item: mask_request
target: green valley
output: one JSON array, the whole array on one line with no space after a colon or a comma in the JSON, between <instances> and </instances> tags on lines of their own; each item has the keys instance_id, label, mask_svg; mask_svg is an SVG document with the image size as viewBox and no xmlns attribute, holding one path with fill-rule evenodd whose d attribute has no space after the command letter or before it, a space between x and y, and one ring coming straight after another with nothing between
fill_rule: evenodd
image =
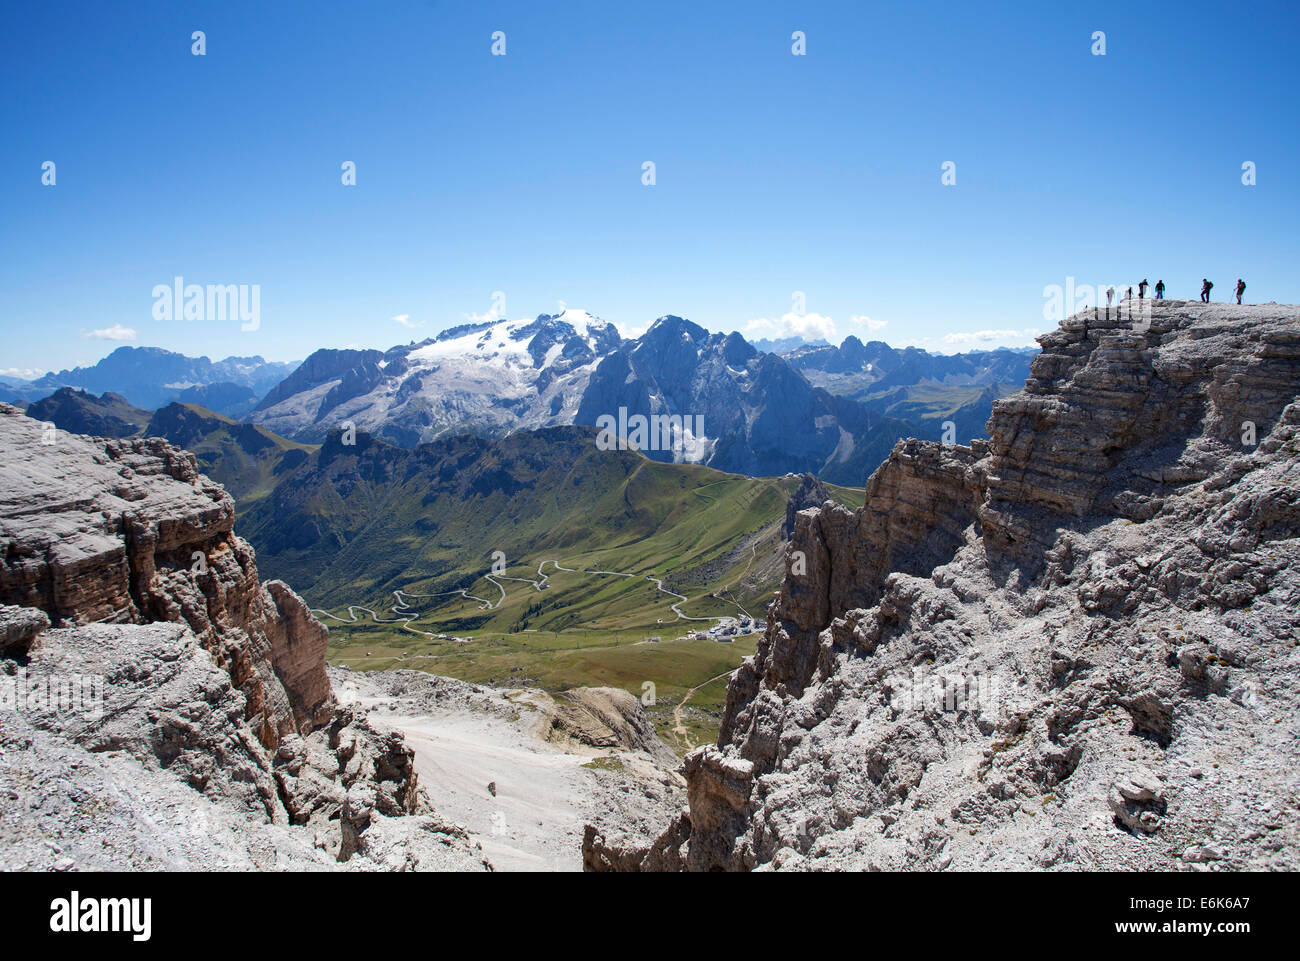
<instances>
[{"instance_id":1,"label":"green valley","mask_svg":"<svg viewBox=\"0 0 1300 961\"><path fill-rule=\"evenodd\" d=\"M460 435L407 451L358 432L353 446L338 432L241 512L240 530L256 547L263 576L282 577L300 591L331 630L331 659L358 668L410 667L482 683L548 689L613 684L641 696L653 688L656 703L647 709L667 741L682 748L713 735L725 683L705 684L736 667L753 650L769 600L782 575L784 509L800 478L750 478L701 467L654 462L634 451L599 451L590 428L563 427L519 432L495 442ZM700 684L681 720L689 736L672 738L672 707ZM830 488L836 498L856 507L862 490ZM727 633L703 633L722 624Z\"/></svg>"}]
</instances>

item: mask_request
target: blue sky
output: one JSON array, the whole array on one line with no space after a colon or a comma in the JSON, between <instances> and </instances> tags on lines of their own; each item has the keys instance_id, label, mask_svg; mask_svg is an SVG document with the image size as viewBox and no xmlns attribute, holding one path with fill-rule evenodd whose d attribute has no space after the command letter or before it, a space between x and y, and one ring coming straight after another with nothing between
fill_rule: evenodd
<instances>
[{"instance_id":1,"label":"blue sky","mask_svg":"<svg viewBox=\"0 0 1300 961\"><path fill-rule=\"evenodd\" d=\"M862 3L481 3L410 0L386 3L52 3L5 6L0 34L0 370L48 370L92 362L125 342L201 354L297 359L321 346L393 346L485 313L500 290L512 319L577 305L634 331L666 312L755 337L802 328L951 350L1027 341L1024 330L1044 329L1044 286L1165 279L1172 296L1196 297L1204 275L1224 298L1238 275L1248 279L1247 301L1300 302L1298 7L1295 3L884 4ZM234 321L154 319L152 288L180 275L189 283L260 285L260 327L244 333ZM357 186L340 184L342 162L357 164ZM507 56L491 56L493 31L505 31ZM191 55L192 31L206 32L206 56ZM1106 56L1091 55L1093 31L1106 31ZM791 55L793 31L805 32L807 55ZM56 185L42 185L42 162L56 162ZM1243 162L1256 163L1256 186L1241 184ZM656 184L642 185L642 162L655 162ZM956 185L941 184L943 162L956 164ZM792 312L794 291L804 292L807 314Z\"/></svg>"}]
</instances>

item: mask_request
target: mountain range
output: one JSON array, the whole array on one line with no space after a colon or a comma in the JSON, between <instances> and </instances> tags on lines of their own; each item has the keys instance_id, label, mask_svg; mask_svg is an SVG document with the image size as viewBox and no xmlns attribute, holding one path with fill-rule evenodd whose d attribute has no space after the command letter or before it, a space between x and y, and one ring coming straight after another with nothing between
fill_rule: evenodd
<instances>
[{"instance_id":1,"label":"mountain range","mask_svg":"<svg viewBox=\"0 0 1300 961\"><path fill-rule=\"evenodd\" d=\"M721 473L702 466L658 463L635 451L601 451L595 443L596 431L580 425L519 432L497 441L459 434L407 450L359 431L351 445L337 429L290 465L284 454L271 455L277 471L270 488L239 515L242 527L259 551L260 564L274 576L290 578L321 607L381 601L395 590L442 591L473 586L492 567L494 551L504 557L502 573L536 578L538 565L550 557L567 566L576 558L605 570L657 570L689 593L706 593L725 573L762 567L768 572L745 596L756 605L765 601L779 572L780 522L786 500L799 484L792 478L761 479ZM542 594L538 621L551 630L554 610L563 612L565 624L577 621L572 605L603 608L611 599L583 583L570 596L554 588ZM507 630L517 614L481 617L475 625ZM737 553L739 540L764 530L762 557L752 544ZM642 580L637 597L649 587Z\"/></svg>"},{"instance_id":2,"label":"mountain range","mask_svg":"<svg viewBox=\"0 0 1300 961\"><path fill-rule=\"evenodd\" d=\"M704 428L681 444L643 450L653 460L704 464L725 471L761 476L810 472L836 483L859 484L901 436L941 437L943 419L953 419L959 440L981 435L992 401L1023 380L1031 355L1005 350L956 359L847 339L842 347L803 346L786 355L761 352L737 333L712 333L684 318L666 314L636 339L623 338L613 326L584 311L572 309L526 321L489 321L449 329L431 339L387 350L319 350L266 396L248 416L279 435L316 444L332 429L351 425L406 448L460 432L495 439L519 430L574 424L601 426L602 419L683 417ZM918 387L918 394L887 394L887 387Z\"/></svg>"},{"instance_id":3,"label":"mountain range","mask_svg":"<svg viewBox=\"0 0 1300 961\"><path fill-rule=\"evenodd\" d=\"M68 387L64 387L27 407L27 416L44 423L52 423L58 428L72 433L117 438L132 436L141 432L149 422L152 414L149 410L135 406L120 394L109 391L98 397L84 390Z\"/></svg>"},{"instance_id":4,"label":"mountain range","mask_svg":"<svg viewBox=\"0 0 1300 961\"><path fill-rule=\"evenodd\" d=\"M406 449L459 433L495 440L519 431L577 424L591 426L675 417L690 425L673 444L647 444L632 431L626 433L651 460L699 464L756 477L811 473L836 484L859 485L902 436L963 441L982 436L994 400L1013 391L1025 378L1033 352L1002 350L947 356L848 337L840 346L802 342L783 353L762 352L738 333L713 333L675 314L661 317L637 338L624 338L614 326L580 309L523 321L493 320L463 325L386 351L353 348L316 350L299 365L233 357L216 363L153 348L121 347L96 364L0 389L0 395L15 400L44 398L29 408L30 415L78 433L128 436L145 428L150 411L178 403L254 424L297 444L318 445L331 430L350 427Z\"/></svg>"},{"instance_id":5,"label":"mountain range","mask_svg":"<svg viewBox=\"0 0 1300 961\"><path fill-rule=\"evenodd\" d=\"M583 810L582 862L588 870L1293 870L1296 862L1296 610L1300 599L1300 338L1295 307L1170 303L1153 305L1150 326L1077 314L1046 336L1023 390L994 402L988 437L964 445L902 439L859 491L794 476L755 478L599 446L597 428L575 423L487 438L458 433L408 450L359 430L334 429L310 446L186 403L167 404L124 439L63 434L0 404L0 500L0 665L51 679L66 671L104 676L103 717L0 703L0 797L6 866L127 867L159 863L248 870L264 838L289 865L486 868L466 832L432 817L416 775L438 788L462 778L484 806L444 807L467 813L483 838L496 797L529 799L538 825L576 854L572 807L553 817L541 766L523 763L565 728L550 701L567 701L585 744L601 744L565 797L610 788ZM613 383L624 364L651 404L703 389L671 378L675 355L762 379L771 360L679 322L648 341L623 343L593 368L589 384ZM132 426L142 413L121 398L68 390L49 399L48 414ZM645 758L666 756L654 730L683 749L684 799ZM235 536L236 504L199 464L246 490ZM105 803L51 806L34 803L67 790ZM474 763L456 766L440 732L454 731ZM324 663L376 667L363 681ZM578 767L547 754L546 768Z\"/></svg>"},{"instance_id":6,"label":"mountain range","mask_svg":"<svg viewBox=\"0 0 1300 961\"><path fill-rule=\"evenodd\" d=\"M837 347L826 345L804 345L782 353L786 360L812 383L838 395L860 398L888 389L923 384L966 386L998 384L1022 385L1028 375L1030 364L1038 349L1032 348L973 351L955 355L933 354L916 347L896 349L881 341L863 342L851 334Z\"/></svg>"},{"instance_id":7,"label":"mountain range","mask_svg":"<svg viewBox=\"0 0 1300 961\"><path fill-rule=\"evenodd\" d=\"M899 350L877 341L865 343L849 335L838 348L826 345L805 345L784 353L784 358L812 384L832 394L859 403L871 416L907 423L911 436L929 440L967 441L983 436L995 400L1017 392L1028 376L1037 349L1001 349L952 355L934 354L912 346ZM945 424L951 424L951 436L945 438Z\"/></svg>"},{"instance_id":8,"label":"mountain range","mask_svg":"<svg viewBox=\"0 0 1300 961\"><path fill-rule=\"evenodd\" d=\"M497 438L519 429L534 429L571 423L591 373L599 360L622 342L614 326L575 309L556 315L542 315L531 321L497 321L457 326L422 342L393 347L387 351L325 349L312 353L297 370L267 394L251 413L251 419L284 436L315 443L346 421L407 448L457 432Z\"/></svg>"},{"instance_id":9,"label":"mountain range","mask_svg":"<svg viewBox=\"0 0 1300 961\"><path fill-rule=\"evenodd\" d=\"M10 381L9 386L0 388L0 400L20 404L36 401L63 387L70 387L97 393L114 392L135 406L152 410L176 400L199 403L232 416L240 416L250 410L256 401L298 366L295 362L270 362L259 356L231 357L215 362L204 356L194 358L160 348L121 346L92 366L52 372L30 381Z\"/></svg>"}]
</instances>

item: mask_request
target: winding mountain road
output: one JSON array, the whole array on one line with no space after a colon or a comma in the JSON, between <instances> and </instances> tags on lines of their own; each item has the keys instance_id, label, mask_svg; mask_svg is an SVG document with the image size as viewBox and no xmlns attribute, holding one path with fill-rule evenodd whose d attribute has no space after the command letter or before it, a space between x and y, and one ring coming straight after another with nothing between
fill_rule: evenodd
<instances>
[{"instance_id":1,"label":"winding mountain road","mask_svg":"<svg viewBox=\"0 0 1300 961\"><path fill-rule=\"evenodd\" d=\"M494 602L470 593L464 588L445 592L416 593L398 589L393 591L394 602L388 612L394 619L384 619L372 609L361 605L348 605L346 619L323 609L312 609L312 613L343 623L359 623L356 611L366 612L375 624L400 624L402 629L422 637L436 637L436 633L416 629L411 626L421 615L410 606L406 599L441 597L456 595L479 602L480 610L497 610L508 597L502 581L512 581L530 584L538 592L549 586L550 575L543 573L544 565L551 564L558 571L629 578L637 577L635 573L593 569L565 568L554 557L540 561L537 569L538 579L511 577L502 574L488 573L482 576L500 591L500 598ZM662 579L650 574L641 576L654 584L659 592L678 599L669 605L677 618L683 621L728 623L735 619L729 616L696 617L685 614L679 606L690 599L686 596L666 588ZM743 608L731 601L743 613Z\"/></svg>"}]
</instances>

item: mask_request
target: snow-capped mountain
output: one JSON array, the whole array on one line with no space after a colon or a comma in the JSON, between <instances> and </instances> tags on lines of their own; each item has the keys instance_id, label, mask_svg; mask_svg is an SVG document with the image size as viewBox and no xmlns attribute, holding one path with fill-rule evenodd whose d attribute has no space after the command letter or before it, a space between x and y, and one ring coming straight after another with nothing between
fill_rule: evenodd
<instances>
[{"instance_id":1,"label":"snow-capped mountain","mask_svg":"<svg viewBox=\"0 0 1300 961\"><path fill-rule=\"evenodd\" d=\"M640 339L626 342L598 364L577 412L577 423L601 427L603 418L646 418L680 415L695 431L683 449L642 447L652 460L700 462L725 471L759 475L811 472L835 475L837 466L851 463L859 439L841 417L841 405L835 397L813 387L776 354L760 353L739 334L712 333L680 316L660 317Z\"/></svg>"},{"instance_id":2,"label":"snow-capped mountain","mask_svg":"<svg viewBox=\"0 0 1300 961\"><path fill-rule=\"evenodd\" d=\"M759 352L739 334L713 334L682 317L662 316L639 339L623 340L613 326L584 311L571 309L525 321L502 320L455 327L433 338L387 350L319 350L264 398L249 419L278 434L309 443L322 440L331 431L348 425L408 448L459 432L497 439L517 430L576 424L611 430L655 460L701 464L757 476L812 471L828 479L858 483L908 428L870 415L857 404L812 386L780 356ZM638 429L662 423L663 435Z\"/></svg>"},{"instance_id":3,"label":"snow-capped mountain","mask_svg":"<svg viewBox=\"0 0 1300 961\"><path fill-rule=\"evenodd\" d=\"M517 430L576 424L590 426L613 439L622 437L654 460L700 464L753 476L811 472L833 483L860 484L902 436L938 437L944 421L952 419L962 441L979 434L997 393L964 384L985 369L971 361L944 360L963 387L927 386L924 396L844 397L842 378L856 378L886 386L889 374L916 379L935 376L925 352L896 352L882 344L804 348L788 356L761 352L737 333L712 333L691 321L672 315L661 317L638 339L622 339L614 326L580 309L528 320L497 320L454 327L422 342L380 350L318 350L262 399L248 419L280 435L313 443L348 425L408 449L459 432L495 440Z\"/></svg>"},{"instance_id":4,"label":"snow-capped mountain","mask_svg":"<svg viewBox=\"0 0 1300 961\"><path fill-rule=\"evenodd\" d=\"M704 465L753 476L811 472L833 483L860 484L902 436L936 439L954 429L959 442L981 435L994 401L1031 357L1003 350L943 358L849 338L839 347L808 344L786 354L762 352L738 333L714 333L672 314L658 319L637 339L623 339L614 326L582 310L568 310L525 320L500 319L454 327L426 340L388 349L320 349L296 367L270 364L258 358L230 358L217 364L149 348L121 348L94 368L57 375L146 392L156 405L180 399L248 420L276 434L299 441L321 442L331 431L349 426L409 449L448 435L469 433L491 441L521 430L578 424L593 427L609 439L623 438L654 460ZM284 379L267 382L272 370Z\"/></svg>"},{"instance_id":5,"label":"snow-capped mountain","mask_svg":"<svg viewBox=\"0 0 1300 961\"><path fill-rule=\"evenodd\" d=\"M614 326L582 310L568 309L557 315L542 315L533 320L502 320L464 325L446 330L431 339L386 350L320 350L312 354L294 373L272 390L252 412L250 419L279 434L306 441L317 441L345 422L409 448L447 434L467 432L487 437L501 437L513 431L572 423L595 365L623 342Z\"/></svg>"}]
</instances>

